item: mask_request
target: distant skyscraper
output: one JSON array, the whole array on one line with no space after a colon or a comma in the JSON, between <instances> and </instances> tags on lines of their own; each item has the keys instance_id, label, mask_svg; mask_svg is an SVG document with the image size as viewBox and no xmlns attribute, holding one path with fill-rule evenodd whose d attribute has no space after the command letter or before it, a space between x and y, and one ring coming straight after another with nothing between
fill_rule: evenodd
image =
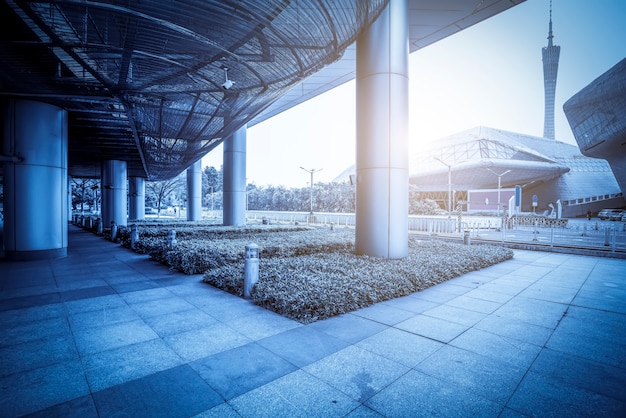
<instances>
[{"instance_id":1,"label":"distant skyscraper","mask_svg":"<svg viewBox=\"0 0 626 418\"><path fill-rule=\"evenodd\" d=\"M544 116L544 130L543 137L555 140L554 116L555 100L555 92L559 58L560 52L560 46L553 45L552 20L552 5L550 1L550 17L549 24L548 45L547 47L542 48L542 55L544 78L544 101L545 105Z\"/></svg>"}]
</instances>

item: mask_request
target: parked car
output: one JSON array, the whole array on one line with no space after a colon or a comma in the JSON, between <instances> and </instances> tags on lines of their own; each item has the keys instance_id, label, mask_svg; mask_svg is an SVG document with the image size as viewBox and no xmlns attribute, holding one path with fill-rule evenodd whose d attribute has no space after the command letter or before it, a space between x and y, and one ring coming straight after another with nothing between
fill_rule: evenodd
<instances>
[{"instance_id":1,"label":"parked car","mask_svg":"<svg viewBox=\"0 0 626 418\"><path fill-rule=\"evenodd\" d=\"M621 219L625 211L622 210L614 213L611 213L609 219L611 221L621 221Z\"/></svg>"},{"instance_id":2,"label":"parked car","mask_svg":"<svg viewBox=\"0 0 626 418\"><path fill-rule=\"evenodd\" d=\"M623 211L620 209L602 209L598 214L598 218L602 220L607 220L607 219L611 220L615 220L619 219L620 216L621 217ZM614 219L611 219L612 216L618 216L619 214L618 218Z\"/></svg>"}]
</instances>

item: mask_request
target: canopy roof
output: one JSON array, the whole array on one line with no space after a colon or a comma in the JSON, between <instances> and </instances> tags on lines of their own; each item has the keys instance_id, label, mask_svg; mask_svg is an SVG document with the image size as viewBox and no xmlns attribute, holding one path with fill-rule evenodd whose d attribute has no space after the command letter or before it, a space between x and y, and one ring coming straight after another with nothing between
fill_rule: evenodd
<instances>
[{"instance_id":1,"label":"canopy roof","mask_svg":"<svg viewBox=\"0 0 626 418\"><path fill-rule=\"evenodd\" d=\"M128 175L160 180L173 177L203 156L242 126L258 122L354 77L354 52L350 48L360 31L376 18L386 4L386 0L291 0L271 1L248 0L232 1L200 0L116 0L112 1L68 0L42 1L0 0L2 32L0 39L0 96L44 101L67 109L69 113L69 174L78 177L98 177L102 160L116 159L128 161ZM522 1L409 0L410 50L416 50L515 5Z\"/></svg>"}]
</instances>

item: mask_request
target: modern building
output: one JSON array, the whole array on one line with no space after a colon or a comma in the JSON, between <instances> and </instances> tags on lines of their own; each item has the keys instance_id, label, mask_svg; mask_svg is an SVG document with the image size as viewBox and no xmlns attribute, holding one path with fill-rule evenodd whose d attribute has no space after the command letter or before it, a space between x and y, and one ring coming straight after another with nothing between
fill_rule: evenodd
<instances>
[{"instance_id":1,"label":"modern building","mask_svg":"<svg viewBox=\"0 0 626 418\"><path fill-rule=\"evenodd\" d=\"M410 181L424 197L436 199L443 208L448 208L448 187L452 190L452 209L456 209L457 201L470 201L469 210L494 212L499 209L495 197L499 183L502 189L509 189L519 185L522 189L522 204L520 210L524 212L551 212L550 203L555 208L561 203L563 217L584 216L588 211L596 212L606 207L620 207L624 205L624 196L606 160L584 157L576 146L559 141L486 127L477 127L437 140L434 147L423 151L410 161ZM491 189L493 197L486 204L483 198L475 202L468 198L468 191ZM533 196L537 196L537 206L533 208ZM508 205L508 199L502 198L502 205Z\"/></svg>"},{"instance_id":2,"label":"modern building","mask_svg":"<svg viewBox=\"0 0 626 418\"><path fill-rule=\"evenodd\" d=\"M407 214L408 174L407 138L408 126L408 54L519 4L522 0L494 0L487 2L420 0L335 0L284 2L193 0L188 1L26 2L4 0L0 2L0 60L0 96L2 100L2 148L5 228L4 233L5 255L12 258L40 258L64 256L67 252L68 177L100 177L102 186L102 222L127 224L127 196L137 216L146 180L169 179L190 168L188 202L200 202L193 194L200 170L192 166L220 143L224 143L224 223L237 226L245 222L245 191L246 127L356 77L357 103L357 208L356 247L358 253L391 258L404 257L408 250ZM48 210L40 211L42 199Z\"/></svg>"},{"instance_id":3,"label":"modern building","mask_svg":"<svg viewBox=\"0 0 626 418\"><path fill-rule=\"evenodd\" d=\"M620 187L622 192L626 191L626 59L624 59L596 79L567 101L564 105L564 110L581 152L589 157L606 159Z\"/></svg>"}]
</instances>

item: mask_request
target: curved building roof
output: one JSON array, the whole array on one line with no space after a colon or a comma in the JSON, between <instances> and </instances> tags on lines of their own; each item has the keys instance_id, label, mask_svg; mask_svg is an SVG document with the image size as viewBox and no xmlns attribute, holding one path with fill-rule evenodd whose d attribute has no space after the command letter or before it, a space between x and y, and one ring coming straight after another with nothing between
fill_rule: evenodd
<instances>
[{"instance_id":1,"label":"curved building roof","mask_svg":"<svg viewBox=\"0 0 626 418\"><path fill-rule=\"evenodd\" d=\"M62 0L48 1L0 0L0 22L3 29L0 36L0 96L38 100L66 108L69 113L69 174L78 177L99 177L101 161L114 159L128 161L128 175L157 180L174 177L247 123L254 124L354 77L354 53L350 48L361 30L374 20L387 4L387 0L296 0L264 1L170 0L120 1ZM407 0L411 50L416 50L522 2L515 0L466 1Z\"/></svg>"}]
</instances>

